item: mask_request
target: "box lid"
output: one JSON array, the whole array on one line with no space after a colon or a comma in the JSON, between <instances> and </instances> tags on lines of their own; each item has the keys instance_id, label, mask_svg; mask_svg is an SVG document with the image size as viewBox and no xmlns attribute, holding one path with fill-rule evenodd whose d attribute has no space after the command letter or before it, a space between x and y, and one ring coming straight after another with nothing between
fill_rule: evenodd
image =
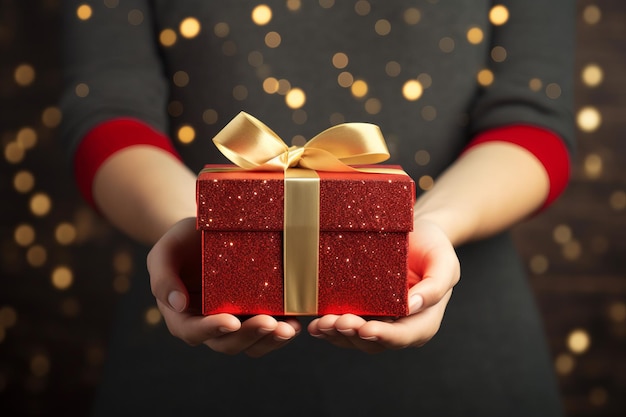
<instances>
[{"instance_id":1,"label":"box lid","mask_svg":"<svg viewBox=\"0 0 626 417\"><path fill-rule=\"evenodd\" d=\"M371 231L404 232L412 230L415 189L414 181L405 173L401 175L353 172L327 172L317 171L320 178L320 231ZM252 231L279 231L283 229L284 203L284 176L282 172L258 172L231 170L220 171L221 168L234 167L229 165L207 165L206 168L218 169L218 171L203 170L199 175L197 181L197 204L198 210L197 225L198 229L217 231L239 230ZM376 165L375 168L387 168L402 169L398 166L384 165Z\"/></svg>"}]
</instances>

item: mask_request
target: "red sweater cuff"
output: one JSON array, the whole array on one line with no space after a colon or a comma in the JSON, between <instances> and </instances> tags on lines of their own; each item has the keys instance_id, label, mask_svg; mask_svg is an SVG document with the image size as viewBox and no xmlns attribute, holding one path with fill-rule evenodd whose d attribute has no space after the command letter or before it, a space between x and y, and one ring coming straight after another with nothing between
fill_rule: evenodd
<instances>
[{"instance_id":1,"label":"red sweater cuff","mask_svg":"<svg viewBox=\"0 0 626 417\"><path fill-rule=\"evenodd\" d=\"M96 126L87 133L79 145L74 156L74 173L79 190L84 199L93 207L97 209L92 192L92 187L94 178L101 165L111 156L115 153L130 146L139 145L153 146L164 150L181 159L168 137L141 121L134 119L120 118L106 121Z\"/></svg>"},{"instance_id":2,"label":"red sweater cuff","mask_svg":"<svg viewBox=\"0 0 626 417\"><path fill-rule=\"evenodd\" d=\"M478 134L467 146L464 151L486 142L498 141L511 143L522 147L535 156L543 166L549 178L549 192L540 210L545 209L556 200L566 187L570 176L570 158L568 150L563 141L557 134L542 128L526 125L511 125L492 129Z\"/></svg>"}]
</instances>

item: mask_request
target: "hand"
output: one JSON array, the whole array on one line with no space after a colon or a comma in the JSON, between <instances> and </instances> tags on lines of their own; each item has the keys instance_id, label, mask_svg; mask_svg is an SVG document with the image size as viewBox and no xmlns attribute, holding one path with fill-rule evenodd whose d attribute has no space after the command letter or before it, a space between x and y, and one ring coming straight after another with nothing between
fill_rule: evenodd
<instances>
[{"instance_id":1,"label":"hand","mask_svg":"<svg viewBox=\"0 0 626 417\"><path fill-rule=\"evenodd\" d=\"M432 222L424 220L415 220L414 228L409 237L409 283L411 287L409 291L409 316L393 320L368 320L352 314L339 315L327 315L312 321L307 328L312 336L325 339L337 346L347 348L355 348L370 353L379 352L388 349L397 349L422 346L432 338L438 331L454 286L460 279L460 265L453 247L444 232Z\"/></svg>"},{"instance_id":2,"label":"hand","mask_svg":"<svg viewBox=\"0 0 626 417\"><path fill-rule=\"evenodd\" d=\"M294 318L279 321L268 315L254 316L243 322L232 314L218 314L207 316L200 315L190 308L188 287L192 288L191 279L200 282L201 248L201 235L195 228L196 218L186 218L176 224L160 238L148 254L147 263L152 291L156 299L158 308L163 316L171 334L191 345L204 344L215 351L230 354L236 354L243 352L252 357L259 357L283 346L293 339L302 330L299 321Z\"/></svg>"}]
</instances>

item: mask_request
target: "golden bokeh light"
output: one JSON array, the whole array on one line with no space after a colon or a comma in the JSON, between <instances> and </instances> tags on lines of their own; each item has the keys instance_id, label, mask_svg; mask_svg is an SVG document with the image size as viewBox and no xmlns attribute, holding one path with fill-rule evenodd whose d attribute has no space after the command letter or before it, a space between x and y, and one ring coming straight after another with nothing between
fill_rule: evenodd
<instances>
[{"instance_id":1,"label":"golden bokeh light","mask_svg":"<svg viewBox=\"0 0 626 417\"><path fill-rule=\"evenodd\" d=\"M590 336L586 330L582 329L575 329L568 335L567 340L567 345L570 351L575 354L581 354L585 352L589 349L591 342Z\"/></svg>"},{"instance_id":2,"label":"golden bokeh light","mask_svg":"<svg viewBox=\"0 0 626 417\"><path fill-rule=\"evenodd\" d=\"M571 354L567 353L561 353L556 357L555 364L555 369L558 375L569 375L573 371L575 364L575 359Z\"/></svg>"},{"instance_id":3,"label":"golden bokeh light","mask_svg":"<svg viewBox=\"0 0 626 417\"><path fill-rule=\"evenodd\" d=\"M553 231L553 238L557 244L564 244L572 240L573 234L571 229L568 225L560 224L555 227Z\"/></svg>"},{"instance_id":4,"label":"golden bokeh light","mask_svg":"<svg viewBox=\"0 0 626 417\"><path fill-rule=\"evenodd\" d=\"M93 13L91 6L90 6L86 4L82 4L80 5L79 5L76 11L76 14L79 19L84 21L90 19Z\"/></svg>"},{"instance_id":5,"label":"golden bokeh light","mask_svg":"<svg viewBox=\"0 0 626 417\"><path fill-rule=\"evenodd\" d=\"M590 133L596 131L600 126L602 121L600 113L595 107L591 106L587 106L580 109L577 114L577 124L580 130L584 132Z\"/></svg>"},{"instance_id":6,"label":"golden bokeh light","mask_svg":"<svg viewBox=\"0 0 626 417\"><path fill-rule=\"evenodd\" d=\"M116 277L115 277L112 283L113 288L115 292L119 294L123 294L127 292L130 289L131 281L128 276L124 275L120 275Z\"/></svg>"},{"instance_id":7,"label":"golden bokeh light","mask_svg":"<svg viewBox=\"0 0 626 417\"><path fill-rule=\"evenodd\" d=\"M562 254L564 258L570 261L575 261L581 256L582 252L582 246L580 242L576 240L571 240L567 242L562 246Z\"/></svg>"},{"instance_id":8,"label":"golden bokeh light","mask_svg":"<svg viewBox=\"0 0 626 417\"><path fill-rule=\"evenodd\" d=\"M415 101L419 99L422 95L423 91L423 87L421 83L417 80L409 80L404 83L402 90L402 94L405 99L411 101Z\"/></svg>"},{"instance_id":9,"label":"golden bokeh light","mask_svg":"<svg viewBox=\"0 0 626 417\"><path fill-rule=\"evenodd\" d=\"M431 189L434 185L434 180L431 176L427 175L424 175L420 177L418 181L418 185L422 190L427 191Z\"/></svg>"},{"instance_id":10,"label":"golden bokeh light","mask_svg":"<svg viewBox=\"0 0 626 417\"><path fill-rule=\"evenodd\" d=\"M184 125L179 128L177 133L177 137L180 142L184 144L188 144L194 141L196 136L195 130L192 126L188 125Z\"/></svg>"},{"instance_id":11,"label":"golden bokeh light","mask_svg":"<svg viewBox=\"0 0 626 417\"><path fill-rule=\"evenodd\" d=\"M40 267L44 265L47 260L47 251L43 246L39 245L32 245L28 250L26 254L26 259L29 264L33 267Z\"/></svg>"},{"instance_id":12,"label":"golden bokeh light","mask_svg":"<svg viewBox=\"0 0 626 417\"><path fill-rule=\"evenodd\" d=\"M66 222L64 222L57 225L55 229L55 238L58 243L62 245L70 245L75 241L77 236L77 232L75 226Z\"/></svg>"},{"instance_id":13,"label":"golden bokeh light","mask_svg":"<svg viewBox=\"0 0 626 417\"><path fill-rule=\"evenodd\" d=\"M607 390L601 387L594 387L589 393L589 402L593 405L599 407L605 405L608 399L608 395Z\"/></svg>"},{"instance_id":14,"label":"golden bokeh light","mask_svg":"<svg viewBox=\"0 0 626 417\"><path fill-rule=\"evenodd\" d=\"M609 306L608 311L608 315L610 320L617 323L622 323L626 321L626 302L614 302Z\"/></svg>"},{"instance_id":15,"label":"golden bokeh light","mask_svg":"<svg viewBox=\"0 0 626 417\"><path fill-rule=\"evenodd\" d=\"M450 37L444 37L442 38L441 38L438 45L440 50L445 53L452 53L455 47L455 41Z\"/></svg>"},{"instance_id":16,"label":"golden bokeh light","mask_svg":"<svg viewBox=\"0 0 626 417\"><path fill-rule=\"evenodd\" d=\"M488 69L483 69L477 73L477 80L480 85L484 87L488 87L489 86L493 83L494 79L494 75L492 71Z\"/></svg>"},{"instance_id":17,"label":"golden bokeh light","mask_svg":"<svg viewBox=\"0 0 626 417\"><path fill-rule=\"evenodd\" d=\"M278 33L274 31L270 31L272 32L268 32L265 36L265 44L270 48L277 48L281 43L282 39L279 33Z\"/></svg>"},{"instance_id":18,"label":"golden bokeh light","mask_svg":"<svg viewBox=\"0 0 626 417\"><path fill-rule=\"evenodd\" d=\"M279 84L278 80L276 78L272 77L267 77L263 82L262 87L263 85L263 90L268 94L274 94L278 92Z\"/></svg>"},{"instance_id":19,"label":"golden bokeh light","mask_svg":"<svg viewBox=\"0 0 626 417\"><path fill-rule=\"evenodd\" d=\"M116 8L119 4L119 0L104 0L104 3L106 7L111 8Z\"/></svg>"},{"instance_id":20,"label":"golden bokeh light","mask_svg":"<svg viewBox=\"0 0 626 417\"><path fill-rule=\"evenodd\" d=\"M114 271L119 274L131 274L133 267L133 262L131 254L127 251L119 251L114 255L112 263Z\"/></svg>"},{"instance_id":21,"label":"golden bokeh light","mask_svg":"<svg viewBox=\"0 0 626 417\"><path fill-rule=\"evenodd\" d=\"M178 117L182 115L184 110L183 103L177 100L173 100L168 103L167 110L169 115L174 117Z\"/></svg>"},{"instance_id":22,"label":"golden bokeh light","mask_svg":"<svg viewBox=\"0 0 626 417\"><path fill-rule=\"evenodd\" d=\"M47 215L50 211L52 206L52 202L49 196L46 193L40 192L35 194L31 197L29 206L32 213L36 216L41 217Z\"/></svg>"},{"instance_id":23,"label":"golden bokeh light","mask_svg":"<svg viewBox=\"0 0 626 417\"><path fill-rule=\"evenodd\" d=\"M598 23L601 19L602 13L599 7L595 4L591 4L586 6L583 11L583 19L587 24L594 25Z\"/></svg>"},{"instance_id":24,"label":"golden bokeh light","mask_svg":"<svg viewBox=\"0 0 626 417\"><path fill-rule=\"evenodd\" d=\"M496 5L491 8L489 15L489 19L492 24L496 26L504 25L508 21L509 17L509 12L507 8L503 5Z\"/></svg>"},{"instance_id":25,"label":"golden bokeh light","mask_svg":"<svg viewBox=\"0 0 626 417\"><path fill-rule=\"evenodd\" d=\"M338 75L337 80L338 84L342 87L347 88L351 87L354 82L354 78L352 74L350 72L344 71Z\"/></svg>"},{"instance_id":26,"label":"golden bokeh light","mask_svg":"<svg viewBox=\"0 0 626 417\"><path fill-rule=\"evenodd\" d=\"M188 85L190 78L189 80L189 75L184 71L180 70L176 72L175 72L173 76L173 83L178 87L184 87Z\"/></svg>"},{"instance_id":27,"label":"golden bokeh light","mask_svg":"<svg viewBox=\"0 0 626 417\"><path fill-rule=\"evenodd\" d=\"M33 128L29 127L22 127L18 132L16 136L16 140L22 148L27 149L32 149L36 145L37 141L37 133Z\"/></svg>"},{"instance_id":28,"label":"golden bokeh light","mask_svg":"<svg viewBox=\"0 0 626 417\"><path fill-rule=\"evenodd\" d=\"M494 62L496 62L500 63L506 60L507 56L507 52L505 48L501 46L495 46L491 51L491 57Z\"/></svg>"},{"instance_id":29,"label":"golden bokeh light","mask_svg":"<svg viewBox=\"0 0 626 417\"><path fill-rule=\"evenodd\" d=\"M541 80L537 78L532 78L529 82L529 87L532 91L537 92L541 90L543 86L543 84Z\"/></svg>"},{"instance_id":30,"label":"golden bokeh light","mask_svg":"<svg viewBox=\"0 0 626 417\"><path fill-rule=\"evenodd\" d=\"M546 96L551 99L556 99L560 97L562 92L560 85L556 83L551 83L546 86Z\"/></svg>"},{"instance_id":31,"label":"golden bokeh light","mask_svg":"<svg viewBox=\"0 0 626 417\"><path fill-rule=\"evenodd\" d=\"M379 19L375 24L375 31L378 35L383 36L384 36L388 35L391 31L391 24L388 20L384 19Z\"/></svg>"},{"instance_id":32,"label":"golden bokeh light","mask_svg":"<svg viewBox=\"0 0 626 417\"><path fill-rule=\"evenodd\" d=\"M419 23L421 19L421 13L419 9L415 8L412 7L405 10L403 14L403 18L406 24L411 25L415 25Z\"/></svg>"},{"instance_id":33,"label":"golden bokeh light","mask_svg":"<svg viewBox=\"0 0 626 417\"><path fill-rule=\"evenodd\" d=\"M595 64L587 64L583 69L581 75L582 80L585 85L589 87L597 87L602 83L604 75L602 69L599 65Z\"/></svg>"},{"instance_id":34,"label":"golden bokeh light","mask_svg":"<svg viewBox=\"0 0 626 417\"><path fill-rule=\"evenodd\" d=\"M179 27L179 31L182 36L189 39L196 37L200 33L201 29L201 25L197 18L191 17L187 17L181 21Z\"/></svg>"},{"instance_id":35,"label":"golden bokeh light","mask_svg":"<svg viewBox=\"0 0 626 417\"><path fill-rule=\"evenodd\" d=\"M278 91L277 91L279 95L286 95L291 89L291 84L288 80L284 79L280 79L278 82Z\"/></svg>"},{"instance_id":36,"label":"golden bokeh light","mask_svg":"<svg viewBox=\"0 0 626 417\"><path fill-rule=\"evenodd\" d=\"M35 240L35 229L31 225L27 224L20 224L15 228L14 233L14 239L16 243L20 246L25 247L30 246Z\"/></svg>"},{"instance_id":37,"label":"golden bokeh light","mask_svg":"<svg viewBox=\"0 0 626 417\"><path fill-rule=\"evenodd\" d=\"M52 285L59 290L65 290L69 288L73 284L74 278L72 270L66 266L58 266L52 271L51 278Z\"/></svg>"},{"instance_id":38,"label":"golden bokeh light","mask_svg":"<svg viewBox=\"0 0 626 417\"><path fill-rule=\"evenodd\" d=\"M163 30L162 30L159 35L159 41L163 47L170 47L174 45L175 44L177 40L177 36L176 32L172 29L171 28L167 28Z\"/></svg>"},{"instance_id":39,"label":"golden bokeh light","mask_svg":"<svg viewBox=\"0 0 626 417\"><path fill-rule=\"evenodd\" d=\"M380 100L376 98L370 98L366 100L365 105L365 109L368 114L374 115L380 113L380 112L382 108L382 104Z\"/></svg>"},{"instance_id":40,"label":"golden bokeh light","mask_svg":"<svg viewBox=\"0 0 626 417\"><path fill-rule=\"evenodd\" d=\"M23 159L25 155L25 151L23 146L22 146L17 142L11 142L6 145L4 152L4 156L7 162L14 164L20 163Z\"/></svg>"},{"instance_id":41,"label":"golden bokeh light","mask_svg":"<svg viewBox=\"0 0 626 417\"><path fill-rule=\"evenodd\" d=\"M58 126L61 122L62 118L62 114L60 109L56 106L52 106L44 109L42 113L41 118L43 125L48 128L54 128Z\"/></svg>"},{"instance_id":42,"label":"golden bokeh light","mask_svg":"<svg viewBox=\"0 0 626 417\"><path fill-rule=\"evenodd\" d=\"M335 0L319 0L319 3L322 8L326 8L326 9L330 8L334 6Z\"/></svg>"},{"instance_id":43,"label":"golden bokeh light","mask_svg":"<svg viewBox=\"0 0 626 417\"><path fill-rule=\"evenodd\" d=\"M288 107L292 109L298 109L305 105L306 99L306 95L302 89L298 88L293 88L287 93L285 97L285 101Z\"/></svg>"},{"instance_id":44,"label":"golden bokeh light","mask_svg":"<svg viewBox=\"0 0 626 417\"><path fill-rule=\"evenodd\" d=\"M356 13L361 16L365 16L369 14L371 10L371 6L368 0L358 0L355 4L354 8Z\"/></svg>"},{"instance_id":45,"label":"golden bokeh light","mask_svg":"<svg viewBox=\"0 0 626 417\"><path fill-rule=\"evenodd\" d=\"M212 109L208 109L203 112L202 118L205 124L211 125L215 124L218 120L218 114L216 110Z\"/></svg>"},{"instance_id":46,"label":"golden bokeh light","mask_svg":"<svg viewBox=\"0 0 626 417\"><path fill-rule=\"evenodd\" d=\"M301 6L301 0L287 0L287 1L286 5L289 10L293 12L296 11L300 10Z\"/></svg>"},{"instance_id":47,"label":"golden bokeh light","mask_svg":"<svg viewBox=\"0 0 626 417\"><path fill-rule=\"evenodd\" d=\"M425 150L420 150L415 153L414 158L415 163L420 166L425 166L429 164L431 157L429 152Z\"/></svg>"},{"instance_id":48,"label":"golden bokeh light","mask_svg":"<svg viewBox=\"0 0 626 417\"><path fill-rule=\"evenodd\" d=\"M215 35L221 38L224 38L228 36L230 32L230 26L225 22L219 22L214 26L214 30L213 30Z\"/></svg>"},{"instance_id":49,"label":"golden bokeh light","mask_svg":"<svg viewBox=\"0 0 626 417\"><path fill-rule=\"evenodd\" d=\"M604 164L601 156L595 153L591 153L585 157L584 162L584 169L586 176L592 179L597 179L602 175L603 169Z\"/></svg>"},{"instance_id":50,"label":"golden bokeh light","mask_svg":"<svg viewBox=\"0 0 626 417\"><path fill-rule=\"evenodd\" d=\"M245 100L248 96L248 90L246 86L242 85L236 85L233 89L233 98L236 100L241 101Z\"/></svg>"},{"instance_id":51,"label":"golden bokeh light","mask_svg":"<svg viewBox=\"0 0 626 417\"><path fill-rule=\"evenodd\" d=\"M16 191L20 193L27 193L31 191L34 187L35 183L35 179L34 175L30 172L25 170L23 170L16 173L14 177L13 184Z\"/></svg>"},{"instance_id":52,"label":"golden bokeh light","mask_svg":"<svg viewBox=\"0 0 626 417\"><path fill-rule=\"evenodd\" d=\"M49 358L43 354L36 354L31 358L30 363L30 370L33 375L37 377L44 377L49 373L51 366Z\"/></svg>"},{"instance_id":53,"label":"golden bokeh light","mask_svg":"<svg viewBox=\"0 0 626 417\"><path fill-rule=\"evenodd\" d=\"M475 45L479 44L483 41L484 37L484 33L482 29L479 27L471 27L468 31L466 35L468 42Z\"/></svg>"},{"instance_id":54,"label":"golden bokeh light","mask_svg":"<svg viewBox=\"0 0 626 417\"><path fill-rule=\"evenodd\" d=\"M18 318L17 311L12 307L7 305L0 308L0 327L6 328L10 328L15 326L17 322Z\"/></svg>"},{"instance_id":55,"label":"golden bokeh light","mask_svg":"<svg viewBox=\"0 0 626 417\"><path fill-rule=\"evenodd\" d=\"M137 26L143 23L144 17L143 13L139 10L138 9L134 9L130 11L129 12L127 17L129 23L134 26Z\"/></svg>"},{"instance_id":56,"label":"golden bokeh light","mask_svg":"<svg viewBox=\"0 0 626 417\"><path fill-rule=\"evenodd\" d=\"M300 147L304 146L306 144L307 140L304 136L300 135L295 135L291 140L291 146L295 146Z\"/></svg>"},{"instance_id":57,"label":"golden bokeh light","mask_svg":"<svg viewBox=\"0 0 626 417\"><path fill-rule=\"evenodd\" d=\"M342 52L338 52L333 55L332 59L332 63L334 67L338 69L342 69L346 67L349 63L349 59L347 55L346 54Z\"/></svg>"},{"instance_id":58,"label":"golden bokeh light","mask_svg":"<svg viewBox=\"0 0 626 417\"><path fill-rule=\"evenodd\" d=\"M75 95L81 98L84 98L88 96L90 91L89 86L85 83L78 83L75 88Z\"/></svg>"},{"instance_id":59,"label":"golden bokeh light","mask_svg":"<svg viewBox=\"0 0 626 417\"><path fill-rule=\"evenodd\" d=\"M549 267L549 261L547 257L543 255L539 254L531 257L529 261L529 268L532 273L538 275L546 273Z\"/></svg>"},{"instance_id":60,"label":"golden bokeh light","mask_svg":"<svg viewBox=\"0 0 626 417\"><path fill-rule=\"evenodd\" d=\"M329 121L331 125L335 125L343 123L345 123L345 116L342 114L338 112L335 112L331 114L329 118Z\"/></svg>"},{"instance_id":61,"label":"golden bokeh light","mask_svg":"<svg viewBox=\"0 0 626 417\"><path fill-rule=\"evenodd\" d=\"M253 51L248 54L248 63L253 67L258 68L263 65L264 59L263 54L259 51Z\"/></svg>"},{"instance_id":62,"label":"golden bokeh light","mask_svg":"<svg viewBox=\"0 0 626 417\"><path fill-rule=\"evenodd\" d=\"M14 79L17 85L24 87L31 85L35 79L35 70L33 66L29 64L24 63L17 66L14 71Z\"/></svg>"},{"instance_id":63,"label":"golden bokeh light","mask_svg":"<svg viewBox=\"0 0 626 417\"><path fill-rule=\"evenodd\" d=\"M146 310L144 318L146 323L153 326L158 324L161 322L162 316L157 307L151 307Z\"/></svg>"},{"instance_id":64,"label":"golden bokeh light","mask_svg":"<svg viewBox=\"0 0 626 417\"><path fill-rule=\"evenodd\" d=\"M401 71L401 65L396 61L390 61L386 64L385 68L385 71L387 75L391 77L395 77L399 75Z\"/></svg>"},{"instance_id":65,"label":"golden bokeh light","mask_svg":"<svg viewBox=\"0 0 626 417\"><path fill-rule=\"evenodd\" d=\"M252 21L256 24L260 26L266 25L271 21L272 17L272 10L268 5L262 4L257 6L253 10L251 14Z\"/></svg>"},{"instance_id":66,"label":"golden bokeh light","mask_svg":"<svg viewBox=\"0 0 626 417\"><path fill-rule=\"evenodd\" d=\"M425 89L430 87L432 83L432 78L429 74L425 73L422 73L417 76L417 80L421 83L422 87Z\"/></svg>"},{"instance_id":67,"label":"golden bokeh light","mask_svg":"<svg viewBox=\"0 0 626 417\"><path fill-rule=\"evenodd\" d=\"M368 92L369 88L367 83L363 80L355 80L350 87L352 95L357 98L361 98L366 96Z\"/></svg>"},{"instance_id":68,"label":"golden bokeh light","mask_svg":"<svg viewBox=\"0 0 626 417\"><path fill-rule=\"evenodd\" d=\"M626 209L626 192L622 190L612 192L609 198L609 204L612 209L616 211L620 211Z\"/></svg>"}]
</instances>

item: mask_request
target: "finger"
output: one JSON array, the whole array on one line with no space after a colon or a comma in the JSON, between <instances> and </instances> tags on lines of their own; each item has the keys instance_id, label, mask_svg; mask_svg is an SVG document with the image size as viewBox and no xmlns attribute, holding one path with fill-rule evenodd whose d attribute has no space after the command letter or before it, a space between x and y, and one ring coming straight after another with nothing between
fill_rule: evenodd
<instances>
[{"instance_id":1,"label":"finger","mask_svg":"<svg viewBox=\"0 0 626 417\"><path fill-rule=\"evenodd\" d=\"M275 330L271 333L259 339L244 351L249 357L261 357L275 350L284 346L293 340L297 335L301 326L300 326L298 322L297 329L293 326L294 322L281 322L279 321Z\"/></svg>"},{"instance_id":2,"label":"finger","mask_svg":"<svg viewBox=\"0 0 626 417\"><path fill-rule=\"evenodd\" d=\"M377 353L386 349L380 344L379 345L377 338L369 339L360 335L359 331L367 322L364 318L351 314L342 315L336 322L335 326L338 332L342 334L352 346L354 348L367 353Z\"/></svg>"},{"instance_id":3,"label":"finger","mask_svg":"<svg viewBox=\"0 0 626 417\"><path fill-rule=\"evenodd\" d=\"M258 315L250 318L242 323L241 328L237 331L217 338L207 339L204 343L213 350L230 355L234 355L247 350L254 344L263 338L273 333L278 328L278 322L273 317L266 315Z\"/></svg>"},{"instance_id":4,"label":"finger","mask_svg":"<svg viewBox=\"0 0 626 417\"><path fill-rule=\"evenodd\" d=\"M412 315L417 312L430 307L440 302L452 287L457 284L460 278L460 265L457 256L451 246L444 245L431 249L428 253L424 255L423 263L425 264L423 276L409 291L409 311Z\"/></svg>"},{"instance_id":5,"label":"finger","mask_svg":"<svg viewBox=\"0 0 626 417\"><path fill-rule=\"evenodd\" d=\"M195 218L189 218L181 221L169 230L153 247L147 257L147 266L150 277L150 283L153 295L162 303L174 311L181 312L187 308L189 303L189 296L186 288L181 278L181 274L184 262L189 259L192 253L200 249L199 234L195 233Z\"/></svg>"},{"instance_id":6,"label":"finger","mask_svg":"<svg viewBox=\"0 0 626 417\"><path fill-rule=\"evenodd\" d=\"M228 314L218 314L210 316L200 316L172 311L169 307L157 300L157 304L166 324L168 329L173 336L177 337L190 345L195 346L214 338L218 338L230 333L238 331L241 327L241 323L235 316Z\"/></svg>"},{"instance_id":7,"label":"finger","mask_svg":"<svg viewBox=\"0 0 626 417\"><path fill-rule=\"evenodd\" d=\"M380 321L370 321L363 325L359 330L359 335L363 338L369 341L376 341L382 346L388 349L399 349L411 346L418 347L423 345L433 338L439 330L446 306L452 294L452 289L449 289L439 303L416 314L400 318L392 323L387 323Z\"/></svg>"}]
</instances>

